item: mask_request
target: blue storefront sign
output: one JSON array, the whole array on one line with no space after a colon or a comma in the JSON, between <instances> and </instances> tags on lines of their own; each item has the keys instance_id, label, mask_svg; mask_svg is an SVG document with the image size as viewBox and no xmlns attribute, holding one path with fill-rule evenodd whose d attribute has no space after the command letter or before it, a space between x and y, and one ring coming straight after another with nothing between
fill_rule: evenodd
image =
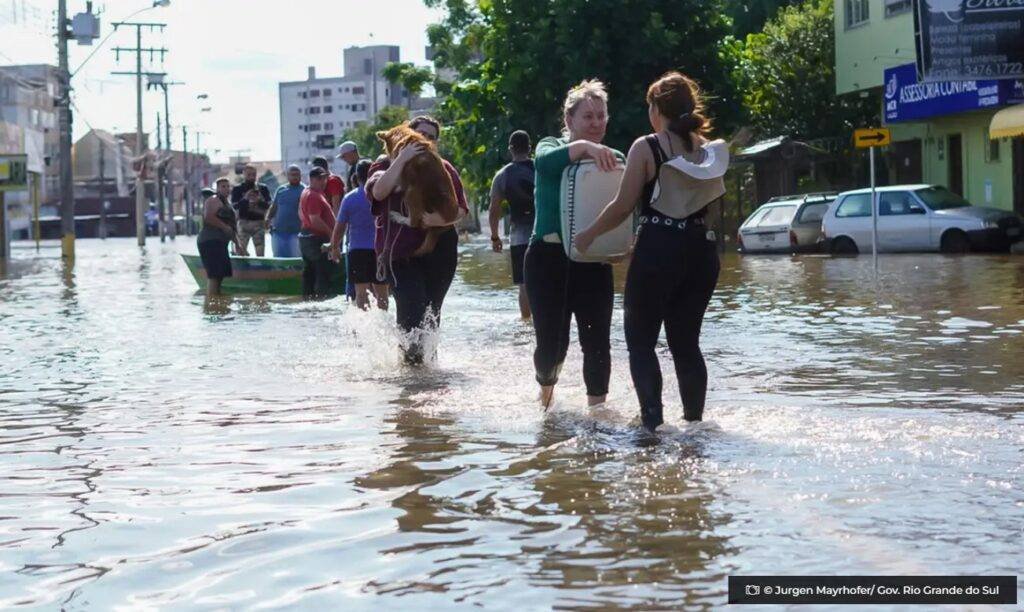
<instances>
[{"instance_id":1,"label":"blue storefront sign","mask_svg":"<svg viewBox=\"0 0 1024 612\"><path fill-rule=\"evenodd\" d=\"M1024 102L1024 80L986 80L918 82L916 67L913 63L885 69L884 99L886 124L919 120L931 117L999 107Z\"/></svg>"}]
</instances>

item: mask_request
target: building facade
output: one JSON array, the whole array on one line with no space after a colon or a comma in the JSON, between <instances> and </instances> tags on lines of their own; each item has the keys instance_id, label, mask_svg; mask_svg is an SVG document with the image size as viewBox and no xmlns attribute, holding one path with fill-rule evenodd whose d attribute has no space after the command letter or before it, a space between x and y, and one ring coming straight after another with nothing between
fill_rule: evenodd
<instances>
[{"instance_id":1,"label":"building facade","mask_svg":"<svg viewBox=\"0 0 1024 612\"><path fill-rule=\"evenodd\" d=\"M313 158L323 156L331 161L333 172L343 172L343 164L334 158L339 137L344 131L362 122L371 121L378 111L385 106L401 104L403 98L399 87L393 87L381 74L386 63L400 61L399 46L348 47L343 53L343 77L318 78L313 67L308 68L307 80L279 83L280 136L281 140L281 162L285 167L295 163L307 171Z\"/></svg>"},{"instance_id":2,"label":"building facade","mask_svg":"<svg viewBox=\"0 0 1024 612\"><path fill-rule=\"evenodd\" d=\"M881 90L883 102L879 122L892 129L893 143L884 153L886 182L893 184L924 182L944 185L976 204L1024 212L1024 189L1014 177L1024 175L1024 141L1020 138L989 141L988 127L992 117L1000 108L1024 101L1024 82L1011 80L917 83L913 9L911 0L835 0L836 80L837 94L843 95L875 89Z\"/></svg>"},{"instance_id":3,"label":"building facade","mask_svg":"<svg viewBox=\"0 0 1024 612\"><path fill-rule=\"evenodd\" d=\"M26 151L33 158L42 157L40 196L42 204L49 204L59 200L59 133L55 103L59 88L58 70L55 66L37 64L0 66L0 121L20 127L23 132ZM41 151L32 150L41 146Z\"/></svg>"}]
</instances>

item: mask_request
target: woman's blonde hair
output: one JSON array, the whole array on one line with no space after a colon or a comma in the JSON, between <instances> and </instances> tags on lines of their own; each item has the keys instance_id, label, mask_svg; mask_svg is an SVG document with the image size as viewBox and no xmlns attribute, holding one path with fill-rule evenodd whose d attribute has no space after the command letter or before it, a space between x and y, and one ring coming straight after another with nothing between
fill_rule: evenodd
<instances>
[{"instance_id":1,"label":"woman's blonde hair","mask_svg":"<svg viewBox=\"0 0 1024 612\"><path fill-rule=\"evenodd\" d=\"M568 118L574 114L581 103L586 100L599 100L603 102L607 105L608 99L608 95L604 83L598 79L585 79L569 90L563 104L563 123L567 122ZM563 126L563 136L568 136L568 128Z\"/></svg>"}]
</instances>

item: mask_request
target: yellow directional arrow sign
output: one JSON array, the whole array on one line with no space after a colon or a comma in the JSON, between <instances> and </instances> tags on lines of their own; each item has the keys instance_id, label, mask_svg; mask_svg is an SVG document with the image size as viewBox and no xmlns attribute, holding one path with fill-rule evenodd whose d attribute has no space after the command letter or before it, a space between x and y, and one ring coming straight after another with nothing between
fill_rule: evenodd
<instances>
[{"instance_id":1,"label":"yellow directional arrow sign","mask_svg":"<svg viewBox=\"0 0 1024 612\"><path fill-rule=\"evenodd\" d=\"M856 129L854 135L854 143L857 148L868 148L888 145L891 141L891 133L889 129L883 128L867 128L865 129Z\"/></svg>"}]
</instances>

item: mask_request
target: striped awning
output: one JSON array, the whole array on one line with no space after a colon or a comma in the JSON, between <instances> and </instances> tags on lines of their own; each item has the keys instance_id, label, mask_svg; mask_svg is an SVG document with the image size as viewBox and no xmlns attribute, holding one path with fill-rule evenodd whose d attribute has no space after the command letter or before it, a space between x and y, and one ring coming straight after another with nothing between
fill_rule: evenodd
<instances>
[{"instance_id":1,"label":"striped awning","mask_svg":"<svg viewBox=\"0 0 1024 612\"><path fill-rule=\"evenodd\" d=\"M992 118L989 131L990 133L990 139L1009 138L1020 136L1024 136L1024 104L1022 104L1002 109L997 112Z\"/></svg>"}]
</instances>

